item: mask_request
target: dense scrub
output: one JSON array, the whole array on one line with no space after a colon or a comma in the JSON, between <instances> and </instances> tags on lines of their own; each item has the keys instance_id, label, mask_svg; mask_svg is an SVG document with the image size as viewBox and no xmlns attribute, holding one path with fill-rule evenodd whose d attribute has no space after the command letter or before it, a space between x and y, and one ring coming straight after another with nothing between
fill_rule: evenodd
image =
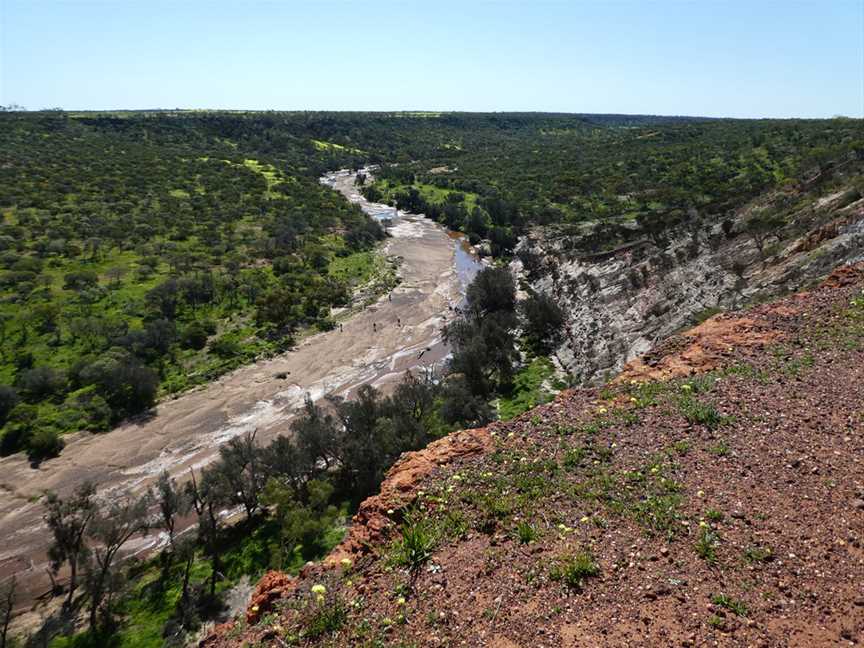
<instances>
[{"instance_id":1,"label":"dense scrub","mask_svg":"<svg viewBox=\"0 0 864 648\"><path fill-rule=\"evenodd\" d=\"M608 115L391 113L40 113L0 114L0 385L0 424L5 425L0 445L4 454L26 448L34 459L55 454L62 445L58 433L79 429L102 430L151 406L160 393L174 393L257 357L290 346L293 332L308 325L331 326L330 307L347 303L352 285L369 277L373 266L368 250L383 234L367 217L316 181L324 169L390 161L365 188L368 195L429 215L485 244L492 255L507 255L529 224L556 223L578 233L579 246L595 251L642 235L661 242L667 230L693 218L722 218L757 191L803 181L863 150L858 120L743 121Z\"/></svg>"},{"instance_id":2,"label":"dense scrub","mask_svg":"<svg viewBox=\"0 0 864 648\"><path fill-rule=\"evenodd\" d=\"M670 229L704 219L720 223L759 192L812 182L820 173L864 152L860 120L659 120L648 117L594 116L476 117L473 125L454 135L451 143L413 163L384 168L365 190L368 197L392 202L410 210L424 212L453 228L467 232L475 242L487 238L492 255L508 252L528 226L536 224L563 224L565 233L578 234L581 248L592 253L642 236L660 242Z\"/></svg>"},{"instance_id":3,"label":"dense scrub","mask_svg":"<svg viewBox=\"0 0 864 648\"><path fill-rule=\"evenodd\" d=\"M0 178L0 381L0 425L6 424L0 443L4 455L25 448L34 460L57 453L62 445L58 433L81 429L100 431L151 406L160 392L170 393L209 379L254 357L290 346L294 332L307 325L330 326L330 307L348 304L353 284L368 278L375 261L367 251L384 235L380 227L355 207L317 182L318 166L336 163L293 142L283 155L271 153L277 147L247 135L241 144L227 139L233 129L205 118L131 115L118 118L99 116L71 117L64 114L10 115L2 115ZM254 122L259 133L266 125Z\"/></svg>"}]
</instances>

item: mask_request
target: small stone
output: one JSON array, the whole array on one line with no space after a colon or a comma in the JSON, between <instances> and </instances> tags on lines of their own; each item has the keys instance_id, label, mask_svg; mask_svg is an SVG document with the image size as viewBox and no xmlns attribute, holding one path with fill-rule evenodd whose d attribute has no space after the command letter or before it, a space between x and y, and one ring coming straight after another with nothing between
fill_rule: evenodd
<instances>
[{"instance_id":1,"label":"small stone","mask_svg":"<svg viewBox=\"0 0 864 648\"><path fill-rule=\"evenodd\" d=\"M854 509L860 510L864 510L864 499L859 499L857 498L852 500L851 504Z\"/></svg>"}]
</instances>

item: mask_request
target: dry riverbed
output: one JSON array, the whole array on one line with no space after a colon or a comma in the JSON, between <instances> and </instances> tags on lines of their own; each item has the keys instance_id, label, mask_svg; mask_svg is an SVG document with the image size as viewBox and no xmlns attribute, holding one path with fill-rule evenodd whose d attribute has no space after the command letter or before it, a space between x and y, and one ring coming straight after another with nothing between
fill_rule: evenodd
<instances>
[{"instance_id":1,"label":"dry riverbed","mask_svg":"<svg viewBox=\"0 0 864 648\"><path fill-rule=\"evenodd\" d=\"M87 479L95 482L103 496L145 490L164 469L180 478L214 460L223 442L254 429L262 443L288 431L292 419L303 406L306 395L316 400L328 394L348 396L365 382L380 387L397 382L405 371L440 366L447 353L440 336L451 306L461 300L466 283L479 266L460 239L454 239L440 226L426 218L367 203L353 186L353 174L338 172L321 179L376 218L392 218L381 254L399 258L399 287L341 323L335 330L310 336L288 353L239 369L206 386L160 405L149 419L127 423L107 434L80 433L68 438L62 455L33 469L23 454L0 459L0 579L16 572L21 582L20 603L30 606L35 598L50 590L46 554L50 539L42 519L41 494L50 489L65 495ZM141 552L158 544L161 538L152 535L140 541L134 549Z\"/></svg>"}]
</instances>

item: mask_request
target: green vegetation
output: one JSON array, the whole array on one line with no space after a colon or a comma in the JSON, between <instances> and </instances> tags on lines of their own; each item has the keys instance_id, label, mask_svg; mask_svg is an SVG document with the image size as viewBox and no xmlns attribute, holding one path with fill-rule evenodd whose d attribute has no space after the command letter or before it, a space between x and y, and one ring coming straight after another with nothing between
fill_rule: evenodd
<instances>
[{"instance_id":1,"label":"green vegetation","mask_svg":"<svg viewBox=\"0 0 864 648\"><path fill-rule=\"evenodd\" d=\"M730 611L739 616L746 617L748 610L746 603L740 600L732 598L724 594L718 594L711 597L713 604Z\"/></svg>"},{"instance_id":2,"label":"green vegetation","mask_svg":"<svg viewBox=\"0 0 864 648\"><path fill-rule=\"evenodd\" d=\"M306 637L313 639L338 631L342 627L346 620L348 611L347 606L338 596L333 595L323 601L316 603L311 614L305 624L306 628Z\"/></svg>"},{"instance_id":3,"label":"green vegetation","mask_svg":"<svg viewBox=\"0 0 864 648\"><path fill-rule=\"evenodd\" d=\"M562 581L565 584L575 589L580 589L587 578L599 576L600 569L590 552L585 551L581 551L572 555L568 555L558 559L558 560L550 569L549 575L552 580Z\"/></svg>"},{"instance_id":4,"label":"green vegetation","mask_svg":"<svg viewBox=\"0 0 864 648\"><path fill-rule=\"evenodd\" d=\"M331 309L348 305L355 288L392 282L391 268L373 249L383 230L317 179L326 170L378 163L373 180L357 177L367 196L425 214L467 235L495 257L508 258L533 224L557 227L565 254L591 254L636 241L663 247L673 227L692 229L719 222L726 236L748 235L765 262L787 221L782 210L769 208L735 222L730 216L759 192L810 186L864 151L859 122L852 120L743 121L619 116L413 113L369 114L176 112L100 114L0 114L0 453L27 451L34 462L59 453L65 431L106 431L123 419L146 412L162 395L176 393L259 357L287 349L303 329L332 327ZM517 304L515 279L503 266L481 271L468 290L465 308L444 332L454 354L441 383L409 377L388 397L365 385L352 401L309 402L289 435L261 448L250 434L224 444L218 463L181 488L165 475L149 497L102 502L85 488L65 499L45 497L48 526L56 542L49 557L53 571L70 569L64 614L88 613L89 631L53 639L54 647L178 645L224 605L224 594L244 575L255 576L272 567L295 571L333 546L353 505L377 489L386 470L403 452L423 446L450 429L483 424L494 418L489 403L497 400L500 418L514 417L549 398L544 387L554 373L547 356L560 342L565 320L553 296L531 293ZM597 436L609 427L621 432L662 404L691 424L714 430L733 421L709 401L716 375L673 386L646 384L625 388L631 402L620 407L613 392L589 419L545 428L540 416L531 417L532 434L553 437L554 451L530 456L498 447L496 472L454 474L442 492L433 493L439 514L408 513L392 551L393 564L415 571L428 561L438 543L464 537L474 528L498 542L503 535L526 545L548 535L575 538L574 525L633 524L643 533L671 539L687 532L683 489L675 462L705 449L697 429L685 440L670 439L665 451L617 466L616 443ZM323 637L342 628L351 611L344 600L322 592L303 608L305 638ZM168 536L167 550L153 560L120 568L115 556L130 537L158 528ZM600 571L591 553L580 551L557 559L548 576L577 589ZM709 565L717 564L722 513L710 509L689 543ZM859 345L864 299L854 299L842 323L817 344ZM777 358L786 374L798 376L814 363L811 355ZM517 255L529 277L546 271L545 261L522 249ZM753 545L742 554L752 564L771 560L771 548ZM724 373L769 380L767 373L743 365ZM231 508L246 514L238 526L227 527L219 512ZM742 602L718 595L713 604L746 615ZM182 515L197 520L196 532L174 532ZM491 574L501 562L494 548L483 563ZM714 439L710 453L728 456L727 441ZM537 502L555 495L556 511L538 511Z\"/></svg>"},{"instance_id":5,"label":"green vegetation","mask_svg":"<svg viewBox=\"0 0 864 648\"><path fill-rule=\"evenodd\" d=\"M661 246L671 228L700 221L723 222L728 214L762 191L818 181L820 173L845 160L848 153L864 149L859 120L740 120L608 115L444 114L436 119L401 119L398 130L414 137L410 145L392 147L388 161L400 164L381 169L365 190L369 196L427 214L470 235L472 241L487 239L494 255L510 252L517 238L530 224L555 224L574 236L570 242L584 252L595 252L643 237ZM755 216L745 229L761 250L782 224L771 211Z\"/></svg>"},{"instance_id":6,"label":"green vegetation","mask_svg":"<svg viewBox=\"0 0 864 648\"><path fill-rule=\"evenodd\" d=\"M326 322L331 307L346 305L354 287L369 280L380 265L370 249L384 234L370 218L316 181L321 164L333 164L341 151L310 154L303 141L285 142L285 148L272 148L260 137L274 126L260 119L206 115L68 115L64 113L6 113L1 116L0 145L5 152L0 174L0 377L12 406L0 412L2 454L25 450L35 462L60 452L63 432L85 429L99 432L152 406L160 394L180 391L261 356L289 347L297 329Z\"/></svg>"},{"instance_id":7,"label":"green vegetation","mask_svg":"<svg viewBox=\"0 0 864 648\"><path fill-rule=\"evenodd\" d=\"M35 462L60 450L64 431L103 430L152 406L160 395L179 392L259 357L289 348L299 328L331 328L330 308L347 305L352 289L377 274L370 250L383 233L372 221L316 180L327 169L385 163L363 190L467 232L473 242L486 241L493 256L509 255L530 224L559 225L567 245L589 253L641 238L661 244L670 227L720 221L734 227L727 214L764 189L811 185L864 149L858 120L717 120L605 115L396 113L227 113L208 111L81 113L3 113L0 142L5 158L0 170L0 382L14 390L12 409L0 408L3 454L26 449ZM526 346L541 357L554 345L562 323L539 295L525 302ZM782 224L777 210L752 213L743 230L763 252ZM529 274L540 269L527 251L522 259Z\"/></svg>"},{"instance_id":8,"label":"green vegetation","mask_svg":"<svg viewBox=\"0 0 864 648\"><path fill-rule=\"evenodd\" d=\"M537 527L531 523L523 520L518 523L516 528L517 536L521 544L530 544L538 538L539 534Z\"/></svg>"},{"instance_id":9,"label":"green vegetation","mask_svg":"<svg viewBox=\"0 0 864 648\"><path fill-rule=\"evenodd\" d=\"M701 425L709 429L714 429L728 422L728 418L719 413L713 404L702 401L689 394L687 394L679 398L678 405L681 412L690 423L696 425Z\"/></svg>"},{"instance_id":10,"label":"green vegetation","mask_svg":"<svg viewBox=\"0 0 864 648\"><path fill-rule=\"evenodd\" d=\"M392 560L394 564L412 569L418 569L431 556L431 552L436 542L434 529L426 519L415 512L407 515L401 527L401 536L394 544L392 555Z\"/></svg>"},{"instance_id":11,"label":"green vegetation","mask_svg":"<svg viewBox=\"0 0 864 648\"><path fill-rule=\"evenodd\" d=\"M698 531L697 539L694 546L696 554L708 564L713 565L717 563L717 548L720 543L720 536L706 523L702 523Z\"/></svg>"},{"instance_id":12,"label":"green vegetation","mask_svg":"<svg viewBox=\"0 0 864 648\"><path fill-rule=\"evenodd\" d=\"M771 547L763 545L751 545L744 549L744 559L750 563L761 563L770 562L774 557L774 553Z\"/></svg>"},{"instance_id":13,"label":"green vegetation","mask_svg":"<svg viewBox=\"0 0 864 648\"><path fill-rule=\"evenodd\" d=\"M142 498L129 497L101 502L88 483L66 500L49 493L46 499L47 521L55 540L49 556L55 574L66 564L72 573L62 614L75 616L86 604L90 621L88 631L54 639L54 647L101 646L111 637L112 646L159 646L164 636L181 645L185 637L223 608L223 595L245 575L254 578L271 568L297 573L307 561L320 558L341 539L349 509L377 489L385 472L403 452L427 445L440 425L435 413L437 385L408 376L386 397L367 385L360 388L356 401L331 399L327 410L308 401L305 412L292 423L291 433L261 447L252 433L233 438L220 447L219 460L181 487L164 472L153 491ZM422 516L407 515L402 528L402 539L394 549L394 562L415 569L428 558L439 534ZM161 529L166 534L168 545L158 557L141 566L121 566L116 559L119 549L135 535ZM309 626L329 633L342 616L337 600L316 604ZM226 526L221 510L242 509L246 518L235 526ZM178 534L179 521L195 515L197 530ZM82 587L76 588L75 573L83 572Z\"/></svg>"},{"instance_id":14,"label":"green vegetation","mask_svg":"<svg viewBox=\"0 0 864 648\"><path fill-rule=\"evenodd\" d=\"M544 384L554 376L554 367L548 358L542 357L534 359L516 372L513 378L513 387L510 393L501 397L498 402L498 412L500 420L509 420L551 399L552 394L544 388Z\"/></svg>"}]
</instances>

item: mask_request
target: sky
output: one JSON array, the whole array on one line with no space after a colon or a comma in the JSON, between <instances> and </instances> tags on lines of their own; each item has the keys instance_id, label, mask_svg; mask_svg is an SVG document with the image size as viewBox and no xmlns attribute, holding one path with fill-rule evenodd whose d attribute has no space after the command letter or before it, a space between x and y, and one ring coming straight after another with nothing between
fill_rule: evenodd
<instances>
[{"instance_id":1,"label":"sky","mask_svg":"<svg viewBox=\"0 0 864 648\"><path fill-rule=\"evenodd\" d=\"M317 0L0 0L0 105L19 104L29 109L59 107L69 110L180 108L268 110L403 110L536 111L754 117L864 117L864 0L771 1L579 1L371 0L353 1Z\"/></svg>"}]
</instances>

